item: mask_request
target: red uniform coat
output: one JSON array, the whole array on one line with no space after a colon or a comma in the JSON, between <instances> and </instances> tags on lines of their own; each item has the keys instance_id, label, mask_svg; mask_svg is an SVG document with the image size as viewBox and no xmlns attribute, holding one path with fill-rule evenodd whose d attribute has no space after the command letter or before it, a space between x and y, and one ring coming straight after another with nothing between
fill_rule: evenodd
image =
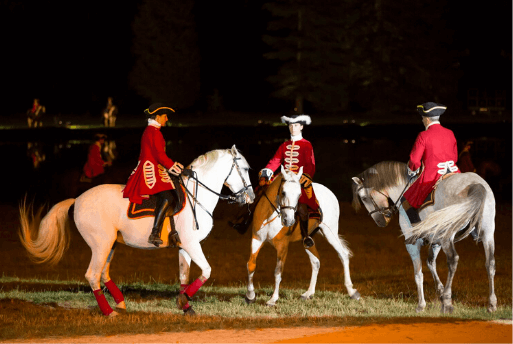
<instances>
[{"instance_id":1,"label":"red uniform coat","mask_svg":"<svg viewBox=\"0 0 513 344\"><path fill-rule=\"evenodd\" d=\"M94 143L89 148L88 158L86 163L83 168L83 172L88 178L92 178L104 173L104 168L105 162L102 158L101 154L100 145L99 143Z\"/></svg>"},{"instance_id":2,"label":"red uniform coat","mask_svg":"<svg viewBox=\"0 0 513 344\"><path fill-rule=\"evenodd\" d=\"M280 145L274 156L265 167L275 172L282 164L286 171L291 171L297 174L301 166L303 169L303 174L308 175L312 180L315 173L315 162L313 148L310 142L302 138L300 140L296 141L289 140ZM319 207L312 187L303 189L298 203L306 203L312 210L316 211Z\"/></svg>"},{"instance_id":3,"label":"red uniform coat","mask_svg":"<svg viewBox=\"0 0 513 344\"><path fill-rule=\"evenodd\" d=\"M408 166L412 171L418 170L423 163L424 167L421 174L405 193L404 196L413 208L419 208L433 188L436 183L445 173L450 172L460 173L456 165L458 157L457 144L455 137L452 131L443 127L437 123L430 126L418 135L410 155Z\"/></svg>"},{"instance_id":4,"label":"red uniform coat","mask_svg":"<svg viewBox=\"0 0 513 344\"><path fill-rule=\"evenodd\" d=\"M138 164L130 176L123 191L123 197L128 198L132 202L141 204L143 199L162 191L174 189L175 188L169 176L168 171L174 164L173 160L166 155L165 148L166 148L165 141L159 127L152 125L148 125L143 134L141 141L141 149Z\"/></svg>"}]
</instances>

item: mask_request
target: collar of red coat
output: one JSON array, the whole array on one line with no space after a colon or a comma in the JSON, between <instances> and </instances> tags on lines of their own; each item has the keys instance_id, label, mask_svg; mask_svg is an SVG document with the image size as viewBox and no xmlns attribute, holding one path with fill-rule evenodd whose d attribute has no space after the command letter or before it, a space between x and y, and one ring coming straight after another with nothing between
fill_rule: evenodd
<instances>
[{"instance_id":1,"label":"collar of red coat","mask_svg":"<svg viewBox=\"0 0 513 344\"><path fill-rule=\"evenodd\" d=\"M440 125L440 122L438 121L434 121L436 122L432 122L427 126L426 130L427 130L432 126L436 124Z\"/></svg>"}]
</instances>

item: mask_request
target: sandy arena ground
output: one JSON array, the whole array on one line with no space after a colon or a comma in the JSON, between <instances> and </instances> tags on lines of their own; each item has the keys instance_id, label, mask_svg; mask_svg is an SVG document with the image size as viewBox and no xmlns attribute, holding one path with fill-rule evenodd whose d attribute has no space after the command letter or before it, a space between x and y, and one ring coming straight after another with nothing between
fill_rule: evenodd
<instances>
[{"instance_id":1,"label":"sandy arena ground","mask_svg":"<svg viewBox=\"0 0 513 344\"><path fill-rule=\"evenodd\" d=\"M344 327L314 328L310 327L265 329L253 330L216 330L188 332L112 336L105 337L97 336L89 336L70 338L51 338L28 340L16 340L12 343L172 343L512 343L512 321L480 322L476 321L447 323L421 323L412 318L412 323L400 324L374 325L355 327Z\"/></svg>"}]
</instances>

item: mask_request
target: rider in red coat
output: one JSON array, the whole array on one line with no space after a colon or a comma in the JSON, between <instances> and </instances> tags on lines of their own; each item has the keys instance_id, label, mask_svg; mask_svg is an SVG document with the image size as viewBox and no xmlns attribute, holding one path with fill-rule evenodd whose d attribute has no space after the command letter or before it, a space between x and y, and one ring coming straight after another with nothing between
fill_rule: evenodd
<instances>
[{"instance_id":1,"label":"rider in red coat","mask_svg":"<svg viewBox=\"0 0 513 344\"><path fill-rule=\"evenodd\" d=\"M83 168L83 173L87 178L91 179L105 172L104 165L111 165L111 161L107 162L102 159L101 152L101 148L105 141L106 135L101 134L97 134L95 137L96 139L94 144L89 147L88 158L86 163Z\"/></svg>"},{"instance_id":2,"label":"rider in red coat","mask_svg":"<svg viewBox=\"0 0 513 344\"><path fill-rule=\"evenodd\" d=\"M175 112L173 109L160 103L156 103L147 108L144 112L148 119L148 125L143 134L141 141L141 149L138 164L130 176L123 191L123 197L128 198L132 201L141 205L143 198L149 198L150 195L157 195L157 203L155 211L155 217L153 229L148 241L158 247L163 243L160 237L163 223L165 219L167 210L171 207L175 207L178 202L178 196L173 183L167 172L177 176L183 171L183 165L170 159L166 154L166 144L160 129L168 120L168 116ZM176 240L177 233L173 230L173 235Z\"/></svg>"},{"instance_id":3,"label":"rider in red coat","mask_svg":"<svg viewBox=\"0 0 513 344\"><path fill-rule=\"evenodd\" d=\"M294 114L288 117L283 115L281 118L282 122L287 124L291 135L291 139L283 142L265 168L260 171L260 177L270 179L275 171L283 164L286 171L290 171L297 173L302 166L303 168L303 174L300 180L302 187L302 191L298 205L298 211L300 218L300 228L305 248L311 247L315 244L312 238L308 234L308 218L309 216L308 207L313 211L319 211L319 206L312 185L313 177L315 173L315 159L312 144L302 137L302 133L303 125L308 125L312 122L310 116L303 114Z\"/></svg>"},{"instance_id":4,"label":"rider in red coat","mask_svg":"<svg viewBox=\"0 0 513 344\"><path fill-rule=\"evenodd\" d=\"M458 158L457 141L452 131L442 126L439 121L439 117L445 112L446 107L440 104L429 102L424 104L417 106L417 110L421 114L423 123L426 129L418 135L410 155L410 159L408 163L408 173L410 177L414 177L420 173L420 175L405 193L403 197L407 200L411 208L406 205L405 209L410 218L412 225L420 221L417 210L422 204L440 178L447 173L460 173L456 164Z\"/></svg>"}]
</instances>

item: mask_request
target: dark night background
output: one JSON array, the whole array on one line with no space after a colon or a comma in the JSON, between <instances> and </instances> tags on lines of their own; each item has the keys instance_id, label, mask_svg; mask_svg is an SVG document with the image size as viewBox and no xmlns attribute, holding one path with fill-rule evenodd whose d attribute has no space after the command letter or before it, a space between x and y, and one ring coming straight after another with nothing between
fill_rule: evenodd
<instances>
[{"instance_id":1,"label":"dark night background","mask_svg":"<svg viewBox=\"0 0 513 344\"><path fill-rule=\"evenodd\" d=\"M150 101L167 99L183 112L233 111L278 113L290 110L294 103L294 95L280 93L280 83L291 71L280 67L290 62L282 50L270 58L273 52L290 47L286 39L295 37L291 27L297 26L297 15L292 15L273 27L271 13L294 14L299 3L305 10L303 17L303 79L299 83L299 92L303 92L306 111L313 114L347 112L364 113L404 111L426 101L437 101L450 106L454 114L467 114L467 91L472 88L489 92L504 91L507 114L511 109L511 13L511 1L495 1L484 4L459 1L396 1L388 3L381 0L347 1L204 1L127 1L122 3L105 1L72 2L36 1L2 1L0 9L2 48L2 116L23 116L34 98L39 98L49 114L88 114L97 116L111 95L123 115L139 115ZM152 83L178 96L162 96L150 89ZM263 36L279 37L274 43ZM165 63L166 58L173 62L171 67Z\"/></svg>"}]
</instances>

